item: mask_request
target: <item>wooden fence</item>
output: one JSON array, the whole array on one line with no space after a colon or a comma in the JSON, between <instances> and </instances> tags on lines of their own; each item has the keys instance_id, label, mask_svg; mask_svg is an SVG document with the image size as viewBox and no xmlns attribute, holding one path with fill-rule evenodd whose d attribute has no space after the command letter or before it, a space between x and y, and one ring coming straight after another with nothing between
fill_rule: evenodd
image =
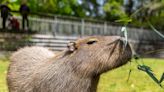
<instances>
[{"instance_id":1,"label":"wooden fence","mask_svg":"<svg viewBox=\"0 0 164 92\"><path fill-rule=\"evenodd\" d=\"M65 18L54 16L54 18L41 18L31 17L29 18L30 22L30 28L31 30L35 30L40 34L48 34L56 36L75 36L80 37L84 36L99 35L120 35L122 34L120 30L122 26L121 26L111 23L105 21L91 20L82 19L74 18ZM135 40L163 40L163 38L162 38L153 31L151 30L139 28L135 28L129 27L127 28L128 32L128 38ZM21 24L21 17L19 16L15 17L18 19L20 24ZM0 27L2 26L1 23L1 18L0 21Z\"/></svg>"},{"instance_id":2,"label":"wooden fence","mask_svg":"<svg viewBox=\"0 0 164 92\"><path fill-rule=\"evenodd\" d=\"M97 35L122 35L121 31L120 31L122 26L121 26L104 21L92 20L81 19L75 18L68 18L55 16L52 18L45 18L31 17L29 18L30 22L30 29L33 30L37 31L38 34L46 35L50 35L56 37L79 37ZM127 27L128 34L128 38L134 45L135 50L139 53L141 53L152 50L156 50L163 49L164 45L164 39L154 32L154 31L146 29L130 27ZM21 17L19 16L16 17L19 21L21 25ZM1 23L0 26L1 28Z\"/></svg>"}]
</instances>

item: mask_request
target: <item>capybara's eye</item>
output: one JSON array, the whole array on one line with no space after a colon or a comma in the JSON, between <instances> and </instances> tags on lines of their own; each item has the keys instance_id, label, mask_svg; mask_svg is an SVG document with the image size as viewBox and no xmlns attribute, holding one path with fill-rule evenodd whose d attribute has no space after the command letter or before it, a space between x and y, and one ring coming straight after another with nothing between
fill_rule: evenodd
<instances>
[{"instance_id":1,"label":"capybara's eye","mask_svg":"<svg viewBox=\"0 0 164 92\"><path fill-rule=\"evenodd\" d=\"M98 41L94 40L92 41L88 41L87 44L89 45L93 44L97 42Z\"/></svg>"}]
</instances>

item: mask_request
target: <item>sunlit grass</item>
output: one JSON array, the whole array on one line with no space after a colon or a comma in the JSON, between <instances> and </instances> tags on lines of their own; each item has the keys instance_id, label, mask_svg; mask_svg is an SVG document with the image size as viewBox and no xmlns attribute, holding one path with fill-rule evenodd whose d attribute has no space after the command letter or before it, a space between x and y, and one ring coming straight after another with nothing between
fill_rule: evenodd
<instances>
[{"instance_id":1,"label":"sunlit grass","mask_svg":"<svg viewBox=\"0 0 164 92\"><path fill-rule=\"evenodd\" d=\"M160 88L147 74L143 72L138 70L137 68L137 64L134 62L132 62L131 65L129 64L126 65L117 69L113 70L103 74L101 77L100 82L98 88L98 92L164 92L164 89ZM144 64L150 66L156 75L158 79L159 79L164 71L164 59L144 59ZM0 59L0 92L7 92L6 79L6 71L9 63L8 61L4 59ZM129 80L127 83L128 74L130 69L132 69L131 75ZM164 87L164 82L162 84Z\"/></svg>"},{"instance_id":2,"label":"sunlit grass","mask_svg":"<svg viewBox=\"0 0 164 92\"><path fill-rule=\"evenodd\" d=\"M7 92L6 79L7 68L9 63L6 59L0 59L0 92Z\"/></svg>"},{"instance_id":3,"label":"sunlit grass","mask_svg":"<svg viewBox=\"0 0 164 92\"><path fill-rule=\"evenodd\" d=\"M119 68L109 72L105 73L101 76L100 83L98 87L98 92L164 92L164 89L160 88L146 73L137 69L137 65L134 61L133 63L125 65L125 66ZM143 60L145 64L151 67L155 74L158 79L160 79L161 76L164 71L164 59L145 59ZM129 81L127 83L128 75L130 69L132 69L132 70ZM164 87L164 82L162 84Z\"/></svg>"}]
</instances>

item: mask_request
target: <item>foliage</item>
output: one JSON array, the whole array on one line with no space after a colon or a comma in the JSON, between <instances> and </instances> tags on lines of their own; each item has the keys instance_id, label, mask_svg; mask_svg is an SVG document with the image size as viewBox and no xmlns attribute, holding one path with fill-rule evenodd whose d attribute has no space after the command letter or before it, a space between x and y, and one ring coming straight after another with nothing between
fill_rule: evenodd
<instances>
[{"instance_id":1,"label":"foliage","mask_svg":"<svg viewBox=\"0 0 164 92\"><path fill-rule=\"evenodd\" d=\"M148 28L149 26L146 21L149 20L157 29L162 30L164 29L164 21L163 23L164 15L164 0L0 0L0 3L3 3L7 1L11 1L10 2L9 6L13 9L11 10L19 10L19 7L22 1L27 1L28 5L30 6L31 12L36 13L41 13L48 14L46 13L62 15L73 16L84 18L87 18L85 17L100 19L112 22L116 22L116 20L122 24L130 20L130 22L127 22L135 26L139 27L143 26L142 27Z\"/></svg>"},{"instance_id":2,"label":"foliage","mask_svg":"<svg viewBox=\"0 0 164 92\"><path fill-rule=\"evenodd\" d=\"M122 9L122 3L117 1L118 0L109 0L109 1L105 3L103 8L105 12L106 16L105 19L111 21L113 21L121 19L127 17L127 16L123 10Z\"/></svg>"}]
</instances>

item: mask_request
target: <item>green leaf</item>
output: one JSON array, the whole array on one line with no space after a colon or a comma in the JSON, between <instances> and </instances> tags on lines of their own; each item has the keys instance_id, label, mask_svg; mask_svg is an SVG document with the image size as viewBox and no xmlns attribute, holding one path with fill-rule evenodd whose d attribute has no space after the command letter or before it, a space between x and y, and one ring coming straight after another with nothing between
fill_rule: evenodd
<instances>
[{"instance_id":1,"label":"green leaf","mask_svg":"<svg viewBox=\"0 0 164 92\"><path fill-rule=\"evenodd\" d=\"M155 77L154 73L153 72L149 66L143 65L138 65L138 69L143 71L147 73L160 87L162 87L161 82L159 82L163 80L163 78L164 74L162 77L160 81Z\"/></svg>"}]
</instances>

